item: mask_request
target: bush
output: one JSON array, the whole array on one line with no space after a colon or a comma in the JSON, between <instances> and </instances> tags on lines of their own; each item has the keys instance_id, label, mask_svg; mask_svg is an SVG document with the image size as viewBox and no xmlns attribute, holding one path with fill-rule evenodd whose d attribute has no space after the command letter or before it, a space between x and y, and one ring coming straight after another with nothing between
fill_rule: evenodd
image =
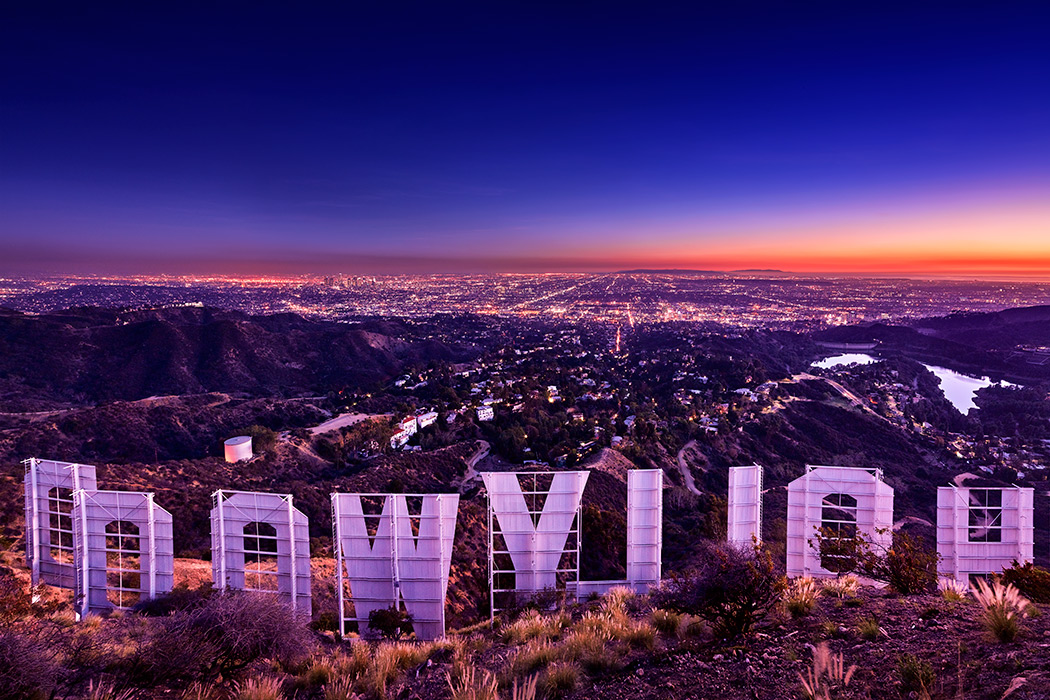
<instances>
[{"instance_id":1,"label":"bush","mask_svg":"<svg viewBox=\"0 0 1050 700\"><path fill-rule=\"evenodd\" d=\"M7 571L0 571L0 625L5 626L9 625L13 622L35 617L43 617L56 611L62 606L58 600L43 602L44 598L41 591L26 587L18 577Z\"/></svg>"},{"instance_id":2,"label":"bush","mask_svg":"<svg viewBox=\"0 0 1050 700\"><path fill-rule=\"evenodd\" d=\"M128 675L140 685L189 684L196 680L209 680L221 676L225 679L236 678L247 666L260 659L271 659L287 665L313 650L313 640L303 620L295 615L290 608L271 595L232 592L215 595L195 609L175 613L154 627L138 652L129 661Z\"/></svg>"},{"instance_id":3,"label":"bush","mask_svg":"<svg viewBox=\"0 0 1050 700\"><path fill-rule=\"evenodd\" d=\"M368 625L371 630L378 633L383 637L389 639L396 639L413 632L412 617L407 612L393 606L385 609L377 609L369 612Z\"/></svg>"},{"instance_id":4,"label":"bush","mask_svg":"<svg viewBox=\"0 0 1050 700\"><path fill-rule=\"evenodd\" d=\"M1015 560L1012 566L1004 570L1001 579L1003 583L1013 585L1032 602L1044 604L1050 604L1050 571L1037 566L1030 562L1021 565Z\"/></svg>"},{"instance_id":5,"label":"bush","mask_svg":"<svg viewBox=\"0 0 1050 700\"><path fill-rule=\"evenodd\" d=\"M195 590L182 583L169 593L145 600L134 606L133 610L141 614L152 617L166 617L177 611L186 611L202 607L206 601L218 592L209 581L201 584Z\"/></svg>"},{"instance_id":6,"label":"bush","mask_svg":"<svg viewBox=\"0 0 1050 700\"><path fill-rule=\"evenodd\" d=\"M51 696L57 682L62 676L53 651L36 639L16 632L0 629L0 700L43 700Z\"/></svg>"},{"instance_id":7,"label":"bush","mask_svg":"<svg viewBox=\"0 0 1050 700\"><path fill-rule=\"evenodd\" d=\"M818 548L822 557L833 558L839 565L840 571L856 571L874 579L885 582L901 595L910 595L932 591L937 584L937 563L940 556L922 540L902 532L893 532L891 549L882 552L867 536L859 532L853 537L841 537L839 533L826 529L820 529L811 545Z\"/></svg>"},{"instance_id":8,"label":"bush","mask_svg":"<svg viewBox=\"0 0 1050 700\"><path fill-rule=\"evenodd\" d=\"M778 603L785 584L783 577L779 575L769 553L757 548L737 548L730 545L710 545L702 565L680 574L673 575L649 596L656 607L683 613L695 614L711 623L715 635L725 638L747 633Z\"/></svg>"}]
</instances>

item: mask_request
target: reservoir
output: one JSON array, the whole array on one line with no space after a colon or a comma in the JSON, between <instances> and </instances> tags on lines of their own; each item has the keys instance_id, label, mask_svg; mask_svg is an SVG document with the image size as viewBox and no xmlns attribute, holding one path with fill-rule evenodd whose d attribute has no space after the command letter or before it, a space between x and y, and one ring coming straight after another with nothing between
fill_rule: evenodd
<instances>
[{"instance_id":1,"label":"reservoir","mask_svg":"<svg viewBox=\"0 0 1050 700\"><path fill-rule=\"evenodd\" d=\"M849 353L829 357L814 363L812 366L823 369L828 369L844 365L855 364L863 365L870 364L877 362L878 360L870 355L858 353Z\"/></svg>"},{"instance_id":2,"label":"reservoir","mask_svg":"<svg viewBox=\"0 0 1050 700\"><path fill-rule=\"evenodd\" d=\"M964 415L976 406L974 399L977 391L995 384L1006 386L1017 386L1007 382L995 382L986 377L972 377L946 368L925 364L922 365L938 378L942 392L951 404ZM814 367L826 369L853 364L863 365L877 362L878 358L865 354L851 353L833 356L814 363Z\"/></svg>"},{"instance_id":3,"label":"reservoir","mask_svg":"<svg viewBox=\"0 0 1050 700\"><path fill-rule=\"evenodd\" d=\"M923 365L940 380L941 389L946 397L963 415L967 415L970 410L977 407L974 400L977 391L992 385L1017 386L1008 382L999 382L993 381L986 377L977 378L962 374L946 368L928 365Z\"/></svg>"}]
</instances>

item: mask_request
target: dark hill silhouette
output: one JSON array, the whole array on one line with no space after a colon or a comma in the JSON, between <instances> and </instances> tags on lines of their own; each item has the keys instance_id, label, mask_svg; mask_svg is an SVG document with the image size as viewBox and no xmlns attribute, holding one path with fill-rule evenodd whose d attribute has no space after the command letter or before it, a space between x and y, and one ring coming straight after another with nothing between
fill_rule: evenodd
<instances>
[{"instance_id":1,"label":"dark hill silhouette","mask_svg":"<svg viewBox=\"0 0 1050 700\"><path fill-rule=\"evenodd\" d=\"M26 401L89 403L114 400L133 400L156 395L199 393L213 391L250 395L291 396L322 392L335 388L370 386L399 374L406 365L436 360L461 361L474 355L470 348L456 348L431 340L417 342L378 331L406 331L402 324L364 327L306 319L290 314L261 317L209 308L185 307L126 312L88 308L71 309L36 317L6 310L0 317L0 408L16 406L23 410Z\"/></svg>"}]
</instances>

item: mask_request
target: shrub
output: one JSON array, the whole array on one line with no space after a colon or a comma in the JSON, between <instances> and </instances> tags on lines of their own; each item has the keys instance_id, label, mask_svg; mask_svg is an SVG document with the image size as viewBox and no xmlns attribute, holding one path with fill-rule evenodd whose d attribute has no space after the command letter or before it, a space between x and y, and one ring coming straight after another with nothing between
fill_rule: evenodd
<instances>
[{"instance_id":1,"label":"shrub","mask_svg":"<svg viewBox=\"0 0 1050 700\"><path fill-rule=\"evenodd\" d=\"M856 668L855 664L845 669L844 658L842 654L832 654L827 644L823 642L815 648L811 665L805 674L798 674L802 686L803 696L809 700L830 700L832 691L840 687L848 687Z\"/></svg>"},{"instance_id":2,"label":"shrub","mask_svg":"<svg viewBox=\"0 0 1050 700\"><path fill-rule=\"evenodd\" d=\"M1014 585L1022 594L1034 603L1050 604L1050 571L1028 562L1022 565L1015 560L1010 568L1004 569L1001 579L1003 583Z\"/></svg>"},{"instance_id":3,"label":"shrub","mask_svg":"<svg viewBox=\"0 0 1050 700\"><path fill-rule=\"evenodd\" d=\"M784 587L783 577L778 574L769 552L758 549L739 549L729 545L710 545L710 551L702 558L703 564L684 573L673 575L650 594L651 601L657 607L700 616L710 622L716 635L725 638L747 633L778 603Z\"/></svg>"},{"instance_id":4,"label":"shrub","mask_svg":"<svg viewBox=\"0 0 1050 700\"><path fill-rule=\"evenodd\" d=\"M820 590L814 580L810 577L799 577L792 580L784 594L785 606L791 615L796 618L806 615L812 611L820 594Z\"/></svg>"},{"instance_id":5,"label":"shrub","mask_svg":"<svg viewBox=\"0 0 1050 700\"><path fill-rule=\"evenodd\" d=\"M973 594L982 610L981 621L986 630L995 638L1004 643L1014 641L1020 632L1020 618L1025 616L1030 604L1013 585L1004 585L996 580L990 585L978 578Z\"/></svg>"},{"instance_id":6,"label":"shrub","mask_svg":"<svg viewBox=\"0 0 1050 700\"><path fill-rule=\"evenodd\" d=\"M176 587L169 593L144 600L133 607L134 611L147 616L156 617L166 617L176 612L196 609L203 606L205 602L219 592L208 582L203 584L192 590L188 585L182 584Z\"/></svg>"},{"instance_id":7,"label":"shrub","mask_svg":"<svg viewBox=\"0 0 1050 700\"><path fill-rule=\"evenodd\" d=\"M26 587L19 578L12 573L5 571L0 571L0 625L7 626L14 622L34 617L43 617L56 611L62 606L59 600L53 600L46 602L40 586L35 589Z\"/></svg>"},{"instance_id":8,"label":"shrub","mask_svg":"<svg viewBox=\"0 0 1050 700\"><path fill-rule=\"evenodd\" d=\"M287 665L309 653L313 645L313 639L303 620L294 614L291 608L272 595L231 592L213 596L197 609L173 614L152 627L138 652L127 662L129 678L142 685L189 684L196 680L208 680L221 676L225 679L236 678L251 664L260 659L271 659Z\"/></svg>"},{"instance_id":9,"label":"shrub","mask_svg":"<svg viewBox=\"0 0 1050 700\"><path fill-rule=\"evenodd\" d=\"M859 588L859 582L857 577L852 574L846 574L832 579L828 579L822 582L822 590L833 596L840 598L850 598L856 596Z\"/></svg>"},{"instance_id":10,"label":"shrub","mask_svg":"<svg viewBox=\"0 0 1050 700\"><path fill-rule=\"evenodd\" d=\"M42 700L50 696L57 682L61 677L60 668L55 658L53 650L32 637L0 628L0 700Z\"/></svg>"},{"instance_id":11,"label":"shrub","mask_svg":"<svg viewBox=\"0 0 1050 700\"><path fill-rule=\"evenodd\" d=\"M901 690L903 695L907 696L913 692L919 700L929 700L936 678L934 670L930 664L911 654L903 654L898 661L898 671L901 681Z\"/></svg>"},{"instance_id":12,"label":"shrub","mask_svg":"<svg viewBox=\"0 0 1050 700\"><path fill-rule=\"evenodd\" d=\"M906 595L928 592L936 585L938 554L923 541L907 533L895 532L892 536L892 547L883 552L865 535L859 532L853 537L842 537L840 533L826 529L818 529L816 538L810 545L818 548L822 557L830 557L840 564L840 571L857 571L874 579L888 583L896 592Z\"/></svg>"},{"instance_id":13,"label":"shrub","mask_svg":"<svg viewBox=\"0 0 1050 700\"><path fill-rule=\"evenodd\" d=\"M368 625L371 630L380 634L383 638L396 639L413 632L412 617L407 612L393 606L388 608L372 610L368 617Z\"/></svg>"}]
</instances>

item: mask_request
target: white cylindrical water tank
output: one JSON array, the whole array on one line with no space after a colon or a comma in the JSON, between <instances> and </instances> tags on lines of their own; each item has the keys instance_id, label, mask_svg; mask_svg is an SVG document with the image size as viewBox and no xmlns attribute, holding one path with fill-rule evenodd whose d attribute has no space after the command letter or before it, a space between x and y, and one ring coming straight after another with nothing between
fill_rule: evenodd
<instances>
[{"instance_id":1,"label":"white cylindrical water tank","mask_svg":"<svg viewBox=\"0 0 1050 700\"><path fill-rule=\"evenodd\" d=\"M251 436L239 436L228 439L224 443L225 461L231 463L251 459L253 455L252 446L252 440Z\"/></svg>"}]
</instances>

